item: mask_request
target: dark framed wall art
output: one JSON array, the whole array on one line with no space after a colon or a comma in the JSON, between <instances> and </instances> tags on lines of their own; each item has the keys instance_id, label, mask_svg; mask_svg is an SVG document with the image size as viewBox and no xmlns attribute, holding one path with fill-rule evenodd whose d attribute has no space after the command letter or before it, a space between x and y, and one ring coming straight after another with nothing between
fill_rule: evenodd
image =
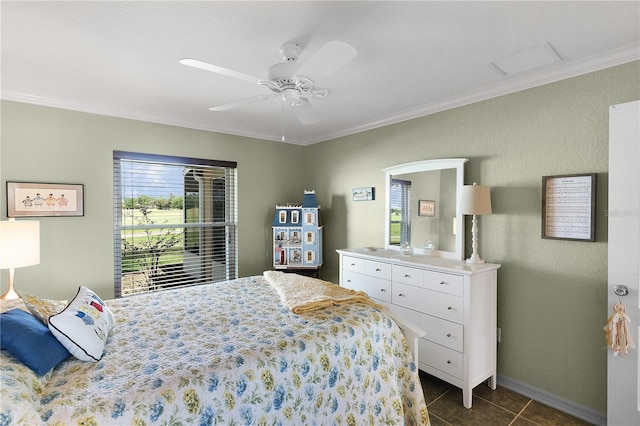
<instances>
[{"instance_id":1,"label":"dark framed wall art","mask_svg":"<svg viewBox=\"0 0 640 426\"><path fill-rule=\"evenodd\" d=\"M551 239L586 241L595 242L595 212L596 190L596 173L586 174L547 176L542 176L542 238Z\"/></svg>"}]
</instances>

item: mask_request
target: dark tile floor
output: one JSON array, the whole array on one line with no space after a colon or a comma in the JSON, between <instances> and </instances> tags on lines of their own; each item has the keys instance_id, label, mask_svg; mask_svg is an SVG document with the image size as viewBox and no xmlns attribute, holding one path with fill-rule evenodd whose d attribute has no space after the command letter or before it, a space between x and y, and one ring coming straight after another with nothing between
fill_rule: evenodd
<instances>
[{"instance_id":1,"label":"dark tile floor","mask_svg":"<svg viewBox=\"0 0 640 426\"><path fill-rule=\"evenodd\" d=\"M507 389L499 387L494 391L483 383L477 386L473 392L473 404L471 409L464 408L462 404L462 390L451 385L439 379L420 371L420 376L432 426L452 425L505 426L531 426L535 425L582 426L591 425L589 423L544 405Z\"/></svg>"}]
</instances>

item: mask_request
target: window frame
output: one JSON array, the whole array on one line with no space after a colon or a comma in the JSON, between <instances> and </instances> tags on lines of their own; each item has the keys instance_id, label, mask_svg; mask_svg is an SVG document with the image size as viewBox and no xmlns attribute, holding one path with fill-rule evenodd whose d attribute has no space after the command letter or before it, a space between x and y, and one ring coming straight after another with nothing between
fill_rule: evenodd
<instances>
[{"instance_id":1,"label":"window frame","mask_svg":"<svg viewBox=\"0 0 640 426\"><path fill-rule=\"evenodd\" d=\"M225 230L224 262L226 279L234 279L238 277L238 270L237 245L238 237L237 162L143 153L113 150L113 202L114 226L113 230L114 240L114 292L116 298L125 296L122 281L123 275L122 270L123 263L122 232L126 230L163 228L182 229L197 228L203 230L209 228ZM222 222L210 221L206 222L188 223L185 217L186 205L186 199L183 199L183 223L179 224L127 225L123 223L123 198L124 188L122 184L122 167L123 161L127 161L172 166L182 166L223 171L225 183L224 189L225 217ZM198 207L203 208L203 202L213 203L213 199L204 200L199 198ZM183 254L187 252L186 234L183 238ZM147 289L137 293L143 293L164 290L160 289ZM181 282L178 286L196 285L201 283L197 282L187 284ZM208 282L220 281L218 278ZM183 186L183 197L186 195ZM209 244L215 245L215 240Z\"/></svg>"}]
</instances>

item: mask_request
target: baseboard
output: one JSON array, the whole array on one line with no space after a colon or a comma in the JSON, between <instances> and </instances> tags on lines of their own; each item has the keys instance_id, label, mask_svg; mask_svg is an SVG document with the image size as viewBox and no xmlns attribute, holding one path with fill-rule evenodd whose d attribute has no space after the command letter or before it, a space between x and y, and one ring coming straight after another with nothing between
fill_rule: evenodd
<instances>
[{"instance_id":1,"label":"baseboard","mask_svg":"<svg viewBox=\"0 0 640 426\"><path fill-rule=\"evenodd\" d=\"M502 387L508 389L546 405L598 426L606 426L607 422L606 414L594 410L566 399L534 387L514 379L497 374L497 384Z\"/></svg>"}]
</instances>

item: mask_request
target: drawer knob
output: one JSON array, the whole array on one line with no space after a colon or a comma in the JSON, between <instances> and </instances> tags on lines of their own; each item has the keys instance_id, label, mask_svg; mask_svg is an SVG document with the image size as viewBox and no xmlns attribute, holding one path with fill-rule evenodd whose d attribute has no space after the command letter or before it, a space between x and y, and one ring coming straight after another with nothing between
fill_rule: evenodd
<instances>
[{"instance_id":1,"label":"drawer knob","mask_svg":"<svg viewBox=\"0 0 640 426\"><path fill-rule=\"evenodd\" d=\"M383 288L379 290L382 292L386 292L386 289Z\"/></svg>"},{"instance_id":2,"label":"drawer knob","mask_svg":"<svg viewBox=\"0 0 640 426\"><path fill-rule=\"evenodd\" d=\"M452 336L450 335L452 334L448 333L447 332L446 337L450 338Z\"/></svg>"},{"instance_id":3,"label":"drawer knob","mask_svg":"<svg viewBox=\"0 0 640 426\"><path fill-rule=\"evenodd\" d=\"M405 274L404 276L405 278L409 278L411 276L409 274Z\"/></svg>"},{"instance_id":4,"label":"drawer knob","mask_svg":"<svg viewBox=\"0 0 640 426\"><path fill-rule=\"evenodd\" d=\"M398 296L400 297L404 297L406 296L402 293L399 293Z\"/></svg>"},{"instance_id":5,"label":"drawer knob","mask_svg":"<svg viewBox=\"0 0 640 426\"><path fill-rule=\"evenodd\" d=\"M380 268L376 268L376 272L380 272L382 270Z\"/></svg>"},{"instance_id":6,"label":"drawer knob","mask_svg":"<svg viewBox=\"0 0 640 426\"><path fill-rule=\"evenodd\" d=\"M444 285L447 283L445 281L441 281L440 284L440 285Z\"/></svg>"},{"instance_id":7,"label":"drawer knob","mask_svg":"<svg viewBox=\"0 0 640 426\"><path fill-rule=\"evenodd\" d=\"M349 279L346 281L349 283L351 283L351 280Z\"/></svg>"},{"instance_id":8,"label":"drawer knob","mask_svg":"<svg viewBox=\"0 0 640 426\"><path fill-rule=\"evenodd\" d=\"M351 266L355 266L355 263L351 263Z\"/></svg>"},{"instance_id":9,"label":"drawer knob","mask_svg":"<svg viewBox=\"0 0 640 426\"><path fill-rule=\"evenodd\" d=\"M452 364L452 361L451 360L447 360L447 364Z\"/></svg>"},{"instance_id":10,"label":"drawer knob","mask_svg":"<svg viewBox=\"0 0 640 426\"><path fill-rule=\"evenodd\" d=\"M452 306L448 306L447 309L448 310L452 310L453 309Z\"/></svg>"}]
</instances>

